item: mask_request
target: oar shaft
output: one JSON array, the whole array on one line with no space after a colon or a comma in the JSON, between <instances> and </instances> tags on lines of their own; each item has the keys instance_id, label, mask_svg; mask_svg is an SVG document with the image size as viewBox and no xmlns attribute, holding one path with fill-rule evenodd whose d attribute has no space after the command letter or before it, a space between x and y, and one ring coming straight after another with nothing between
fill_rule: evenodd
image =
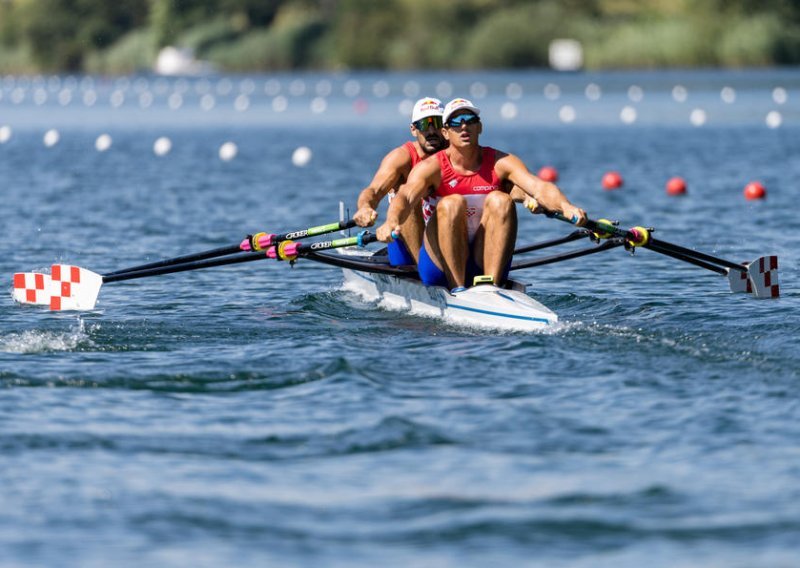
<instances>
[{"instance_id":1,"label":"oar shaft","mask_svg":"<svg viewBox=\"0 0 800 568\"><path fill-rule=\"evenodd\" d=\"M656 246L661 248L661 252L665 250L669 250L678 254L682 254L700 260L705 261L739 271L746 272L746 268L740 264L704 253L697 251L678 245L655 239L651 237L650 242L646 247L655 250ZM722 274L728 274L723 269Z\"/></svg>"},{"instance_id":2,"label":"oar shaft","mask_svg":"<svg viewBox=\"0 0 800 568\"><path fill-rule=\"evenodd\" d=\"M103 275L103 282L107 283L156 276L201 269L253 261L265 259L267 257L262 254L244 253L239 255L221 259L211 259L187 262L181 264L131 271L120 273Z\"/></svg>"},{"instance_id":3,"label":"oar shaft","mask_svg":"<svg viewBox=\"0 0 800 568\"><path fill-rule=\"evenodd\" d=\"M717 273L723 275L727 275L728 271L720 266L706 262L697 258L676 252L668 248L663 248L659 243L651 243L647 248L659 253L694 265Z\"/></svg>"},{"instance_id":4,"label":"oar shaft","mask_svg":"<svg viewBox=\"0 0 800 568\"><path fill-rule=\"evenodd\" d=\"M689 258L694 259L693 264L722 274L728 274L724 267L739 271L746 272L746 268L740 264L678 245L656 239L648 235L647 242L642 247L682 260L689 262ZM633 241L637 240L642 237L631 230L622 229L610 223L587 219L584 228L599 234L607 234ZM563 221L571 223L571 221L559 213L549 213L548 215Z\"/></svg>"},{"instance_id":5,"label":"oar shaft","mask_svg":"<svg viewBox=\"0 0 800 568\"><path fill-rule=\"evenodd\" d=\"M591 233L584 230L577 230L564 237L527 245L521 246L513 251L514 255L530 252L559 245L568 243L580 239L589 237Z\"/></svg>"},{"instance_id":6,"label":"oar shaft","mask_svg":"<svg viewBox=\"0 0 800 568\"><path fill-rule=\"evenodd\" d=\"M242 251L239 245L218 248L199 253L186 255L140 265L108 273L104 276L109 276L131 272L136 272L149 269L162 267L181 264L187 262L204 260L234 254Z\"/></svg>"},{"instance_id":7,"label":"oar shaft","mask_svg":"<svg viewBox=\"0 0 800 568\"><path fill-rule=\"evenodd\" d=\"M624 245L624 239L618 238L614 238L594 247L581 249L569 252L512 264L509 270L515 270L534 267L541 266L561 261L585 256L601 252L606 250Z\"/></svg>"}]
</instances>

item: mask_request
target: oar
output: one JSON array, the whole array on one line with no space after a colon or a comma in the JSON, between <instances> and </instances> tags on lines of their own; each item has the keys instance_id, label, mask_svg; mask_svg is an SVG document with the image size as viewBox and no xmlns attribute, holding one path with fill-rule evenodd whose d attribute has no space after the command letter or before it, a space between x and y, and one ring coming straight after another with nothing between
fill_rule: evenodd
<instances>
[{"instance_id":1,"label":"oar","mask_svg":"<svg viewBox=\"0 0 800 568\"><path fill-rule=\"evenodd\" d=\"M760 257L752 262L738 263L668 242L653 238L650 233L654 230L638 226L627 229L621 229L614 223L605 219L597 220L587 219L583 226L594 234L598 239L621 238L625 240L627 248L631 250L637 247L647 248L653 251L694 265L728 277L731 291L738 292L752 292L756 297L767 298L779 298L778 269L777 255ZM574 225L573 220L555 212L544 212L548 216Z\"/></svg>"},{"instance_id":2,"label":"oar","mask_svg":"<svg viewBox=\"0 0 800 568\"><path fill-rule=\"evenodd\" d=\"M14 275L14 287L13 298L20 303L27 304L48 305L51 310L90 310L94 308L102 285L108 283L155 276L265 259L269 258L292 261L311 252L350 246L364 246L377 240L374 234L364 231L355 236L332 240L306 244L287 240L283 240L267 248L264 254L244 253L226 258L196 260L169 265L115 272L102 275L77 266L56 264L52 266L50 275L35 273L18 273Z\"/></svg>"},{"instance_id":3,"label":"oar","mask_svg":"<svg viewBox=\"0 0 800 568\"><path fill-rule=\"evenodd\" d=\"M242 252L257 252L284 241L320 235L340 230L345 230L353 227L357 224L353 219L333 223L281 234L270 234L262 232L247 236L238 244L171 258L118 270L104 275L109 276L131 272L136 272L148 269L177 265L194 261L199 261L226 256Z\"/></svg>"}]
</instances>

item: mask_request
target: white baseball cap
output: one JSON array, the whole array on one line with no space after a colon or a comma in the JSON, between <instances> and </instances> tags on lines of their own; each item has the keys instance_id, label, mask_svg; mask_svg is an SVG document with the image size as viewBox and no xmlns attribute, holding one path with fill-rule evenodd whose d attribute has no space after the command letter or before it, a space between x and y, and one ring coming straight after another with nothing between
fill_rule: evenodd
<instances>
[{"instance_id":1,"label":"white baseball cap","mask_svg":"<svg viewBox=\"0 0 800 568\"><path fill-rule=\"evenodd\" d=\"M469 100L461 98L456 98L447 103L444 109L443 120L446 123L453 114L457 111L464 110L468 110L472 112L478 117L480 114L480 110Z\"/></svg>"},{"instance_id":2,"label":"white baseball cap","mask_svg":"<svg viewBox=\"0 0 800 568\"><path fill-rule=\"evenodd\" d=\"M412 115L412 123L430 116L442 116L443 112L442 102L438 99L430 97L424 97L416 102L413 108Z\"/></svg>"}]
</instances>

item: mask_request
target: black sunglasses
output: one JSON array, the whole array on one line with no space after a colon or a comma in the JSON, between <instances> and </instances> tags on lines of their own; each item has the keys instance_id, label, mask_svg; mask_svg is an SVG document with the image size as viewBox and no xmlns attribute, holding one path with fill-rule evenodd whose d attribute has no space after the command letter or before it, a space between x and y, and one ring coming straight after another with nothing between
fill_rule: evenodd
<instances>
[{"instance_id":1,"label":"black sunglasses","mask_svg":"<svg viewBox=\"0 0 800 568\"><path fill-rule=\"evenodd\" d=\"M447 120L446 125L449 128L459 128L464 125L471 125L479 123L480 119L477 115L473 114L462 114L451 118Z\"/></svg>"},{"instance_id":2,"label":"black sunglasses","mask_svg":"<svg viewBox=\"0 0 800 568\"><path fill-rule=\"evenodd\" d=\"M426 132L432 125L435 129L439 129L443 127L442 117L438 116L429 116L431 117L426 117L412 123L417 130L421 132Z\"/></svg>"}]
</instances>

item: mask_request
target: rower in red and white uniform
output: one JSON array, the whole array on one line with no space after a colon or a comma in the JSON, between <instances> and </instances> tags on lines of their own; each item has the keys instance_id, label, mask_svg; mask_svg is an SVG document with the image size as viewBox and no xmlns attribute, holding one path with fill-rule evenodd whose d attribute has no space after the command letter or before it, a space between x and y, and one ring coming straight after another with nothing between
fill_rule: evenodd
<instances>
[{"instance_id":1,"label":"rower in red and white uniform","mask_svg":"<svg viewBox=\"0 0 800 568\"><path fill-rule=\"evenodd\" d=\"M454 292L462 290L479 274L500 287L505 283L516 239L517 217L510 191L514 186L545 209L559 212L579 225L585 223L586 213L571 203L555 184L542 180L531 173L520 159L514 155L479 145L479 136L483 132L479 109L468 100L456 98L444 107L442 132L449 146L431 159L421 163L410 173L407 181L390 205L386 221L376 232L382 242L391 242L392 234L404 236L403 226L410 214L418 209L420 201L427 198L431 204L422 247L419 254L418 270L424 285L446 286Z\"/></svg>"},{"instance_id":2,"label":"rower in red and white uniform","mask_svg":"<svg viewBox=\"0 0 800 568\"><path fill-rule=\"evenodd\" d=\"M424 160L444 148L446 144L442 130L442 121L443 107L441 101L432 97L424 97L416 102L412 111L410 130L414 140L407 142L387 153L369 185L359 195L357 209L354 219L359 226L366 227L373 225L378 215L377 208L381 200L388 194L390 201L397 190L406 181L411 170ZM390 265L416 265L423 237L424 223L421 207L417 207L410 213L402 224L402 238L389 243L388 250Z\"/></svg>"}]
</instances>

